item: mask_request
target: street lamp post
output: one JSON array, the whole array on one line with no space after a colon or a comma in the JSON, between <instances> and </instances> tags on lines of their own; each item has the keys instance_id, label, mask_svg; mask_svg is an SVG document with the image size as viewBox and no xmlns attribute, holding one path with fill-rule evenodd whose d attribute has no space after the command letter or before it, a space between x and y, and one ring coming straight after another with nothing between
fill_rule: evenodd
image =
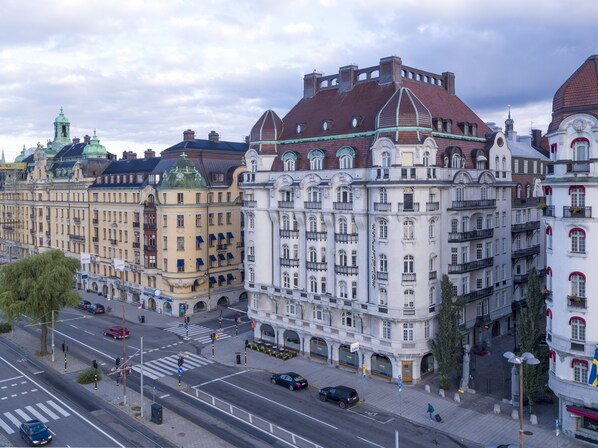
<instances>
[{"instance_id":1,"label":"street lamp post","mask_svg":"<svg viewBox=\"0 0 598 448\"><path fill-rule=\"evenodd\" d=\"M509 362L515 365L519 365L519 427L520 425L519 434L519 444L520 448L524 448L523 435L524 435L523 428L523 364L526 363L529 365L538 365L540 362L532 353L526 352L520 356L516 356L513 352L505 352L503 355Z\"/></svg>"}]
</instances>

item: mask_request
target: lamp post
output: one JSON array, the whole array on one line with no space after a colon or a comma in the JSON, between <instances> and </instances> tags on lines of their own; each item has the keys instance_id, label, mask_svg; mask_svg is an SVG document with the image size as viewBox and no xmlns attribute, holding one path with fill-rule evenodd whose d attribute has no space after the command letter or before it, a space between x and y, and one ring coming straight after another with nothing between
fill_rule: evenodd
<instances>
[{"instance_id":1,"label":"lamp post","mask_svg":"<svg viewBox=\"0 0 598 448\"><path fill-rule=\"evenodd\" d=\"M519 444L520 448L524 448L523 439L523 368L523 364L526 363L529 365L536 365L541 362L531 353L525 351L520 357L511 352L505 352L503 355L509 362L515 365L519 365L519 427L520 425L519 434Z\"/></svg>"}]
</instances>

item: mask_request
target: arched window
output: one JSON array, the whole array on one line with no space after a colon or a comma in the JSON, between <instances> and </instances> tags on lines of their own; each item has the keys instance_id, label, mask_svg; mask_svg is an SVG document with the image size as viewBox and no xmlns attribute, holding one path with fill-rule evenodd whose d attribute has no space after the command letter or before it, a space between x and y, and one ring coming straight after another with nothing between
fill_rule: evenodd
<instances>
[{"instance_id":1,"label":"arched window","mask_svg":"<svg viewBox=\"0 0 598 448\"><path fill-rule=\"evenodd\" d=\"M338 252L339 262L339 266L347 266L347 261L348 261L347 257L347 253L343 250L341 250Z\"/></svg>"},{"instance_id":2,"label":"arched window","mask_svg":"<svg viewBox=\"0 0 598 448\"><path fill-rule=\"evenodd\" d=\"M310 169L313 170L321 170L323 165L323 159L318 157L316 157L311 160L310 161Z\"/></svg>"},{"instance_id":3,"label":"arched window","mask_svg":"<svg viewBox=\"0 0 598 448\"><path fill-rule=\"evenodd\" d=\"M414 257L411 255L406 255L404 258L404 263L403 272L406 273L414 273Z\"/></svg>"},{"instance_id":4,"label":"arched window","mask_svg":"<svg viewBox=\"0 0 598 448\"><path fill-rule=\"evenodd\" d=\"M495 170L498 171L500 170L500 164L499 166L500 160L498 156L496 156L495 161Z\"/></svg>"},{"instance_id":5,"label":"arched window","mask_svg":"<svg viewBox=\"0 0 598 448\"><path fill-rule=\"evenodd\" d=\"M282 258L289 259L290 257L290 253L289 246L285 244L283 244L281 252Z\"/></svg>"},{"instance_id":6,"label":"arched window","mask_svg":"<svg viewBox=\"0 0 598 448\"><path fill-rule=\"evenodd\" d=\"M428 227L429 231L429 239L432 239L436 237L436 222L437 222L436 218L431 218L433 219L430 219Z\"/></svg>"},{"instance_id":7,"label":"arched window","mask_svg":"<svg viewBox=\"0 0 598 448\"><path fill-rule=\"evenodd\" d=\"M516 189L516 197L517 199L521 199L522 195L522 186L519 184L517 184Z\"/></svg>"},{"instance_id":8,"label":"arched window","mask_svg":"<svg viewBox=\"0 0 598 448\"><path fill-rule=\"evenodd\" d=\"M427 150L423 155L423 165L424 167L428 167L430 164L430 154Z\"/></svg>"},{"instance_id":9,"label":"arched window","mask_svg":"<svg viewBox=\"0 0 598 448\"><path fill-rule=\"evenodd\" d=\"M249 169L251 173L253 173L257 172L257 161L256 159L252 159L250 160Z\"/></svg>"},{"instance_id":10,"label":"arched window","mask_svg":"<svg viewBox=\"0 0 598 448\"><path fill-rule=\"evenodd\" d=\"M248 255L250 256L254 256L255 254L255 247L252 241L248 244L247 251Z\"/></svg>"},{"instance_id":11,"label":"arched window","mask_svg":"<svg viewBox=\"0 0 598 448\"><path fill-rule=\"evenodd\" d=\"M353 202L353 196L352 192L350 188L345 186L344 186L337 188L337 202L345 203L349 203Z\"/></svg>"},{"instance_id":12,"label":"arched window","mask_svg":"<svg viewBox=\"0 0 598 448\"><path fill-rule=\"evenodd\" d=\"M381 155L381 159L382 167L385 168L389 168L391 165L391 157L389 152L388 151L384 151Z\"/></svg>"},{"instance_id":13,"label":"arched window","mask_svg":"<svg viewBox=\"0 0 598 448\"><path fill-rule=\"evenodd\" d=\"M457 154L453 154L452 158L451 159L451 168L461 168L461 157Z\"/></svg>"},{"instance_id":14,"label":"arched window","mask_svg":"<svg viewBox=\"0 0 598 448\"><path fill-rule=\"evenodd\" d=\"M589 143L587 139L583 138L578 138L573 141L572 145L573 155L573 161L585 161L589 160Z\"/></svg>"},{"instance_id":15,"label":"arched window","mask_svg":"<svg viewBox=\"0 0 598 448\"><path fill-rule=\"evenodd\" d=\"M283 215L281 221L281 226L283 230L289 230L290 228L290 220L288 215Z\"/></svg>"},{"instance_id":16,"label":"arched window","mask_svg":"<svg viewBox=\"0 0 598 448\"><path fill-rule=\"evenodd\" d=\"M436 298L436 294L435 287L431 287L429 291L429 306L432 307L435 305Z\"/></svg>"},{"instance_id":17,"label":"arched window","mask_svg":"<svg viewBox=\"0 0 598 448\"><path fill-rule=\"evenodd\" d=\"M284 272L282 275L283 281L283 287L285 288L289 288L291 287L290 282L290 276L288 272Z\"/></svg>"},{"instance_id":18,"label":"arched window","mask_svg":"<svg viewBox=\"0 0 598 448\"><path fill-rule=\"evenodd\" d=\"M413 308L414 306L414 299L415 295L414 294L414 290L410 289L408 289L404 291L404 307L409 308Z\"/></svg>"},{"instance_id":19,"label":"arched window","mask_svg":"<svg viewBox=\"0 0 598 448\"><path fill-rule=\"evenodd\" d=\"M551 226L547 226L546 229L546 243L547 249L553 250L552 249L552 239L553 241L552 234L553 232Z\"/></svg>"},{"instance_id":20,"label":"arched window","mask_svg":"<svg viewBox=\"0 0 598 448\"><path fill-rule=\"evenodd\" d=\"M289 151L290 152L285 152L282 157L284 167L284 171L295 171L296 167L297 154L293 152Z\"/></svg>"},{"instance_id":21,"label":"arched window","mask_svg":"<svg viewBox=\"0 0 598 448\"><path fill-rule=\"evenodd\" d=\"M388 272L388 264L387 257L385 254L381 254L379 255L378 266L378 271L381 272Z\"/></svg>"},{"instance_id":22,"label":"arched window","mask_svg":"<svg viewBox=\"0 0 598 448\"><path fill-rule=\"evenodd\" d=\"M249 282L255 282L255 272L253 267L250 267L249 270Z\"/></svg>"},{"instance_id":23,"label":"arched window","mask_svg":"<svg viewBox=\"0 0 598 448\"><path fill-rule=\"evenodd\" d=\"M572 363L574 371L574 381L579 383L588 384L588 366L587 361L583 360L574 359Z\"/></svg>"},{"instance_id":24,"label":"arched window","mask_svg":"<svg viewBox=\"0 0 598 448\"><path fill-rule=\"evenodd\" d=\"M351 328L355 327L355 321L352 312L346 311L345 310L342 314L341 319L342 326L348 327L352 327Z\"/></svg>"},{"instance_id":25,"label":"arched window","mask_svg":"<svg viewBox=\"0 0 598 448\"><path fill-rule=\"evenodd\" d=\"M580 318L574 317L570 319L571 333L571 339L577 341L581 341L585 342L585 338L586 328L585 321Z\"/></svg>"},{"instance_id":26,"label":"arched window","mask_svg":"<svg viewBox=\"0 0 598 448\"><path fill-rule=\"evenodd\" d=\"M581 273L576 272L571 274L569 278L571 287L571 295L576 296L582 298L586 298L585 276Z\"/></svg>"},{"instance_id":27,"label":"arched window","mask_svg":"<svg viewBox=\"0 0 598 448\"><path fill-rule=\"evenodd\" d=\"M317 252L315 247L310 247L308 250L308 261L313 263L317 262Z\"/></svg>"},{"instance_id":28,"label":"arched window","mask_svg":"<svg viewBox=\"0 0 598 448\"><path fill-rule=\"evenodd\" d=\"M507 171L507 165L506 158L504 155L502 158L502 171Z\"/></svg>"},{"instance_id":29,"label":"arched window","mask_svg":"<svg viewBox=\"0 0 598 448\"><path fill-rule=\"evenodd\" d=\"M249 213L247 214L248 218L248 228L250 229L254 229L255 227L255 216L253 213Z\"/></svg>"},{"instance_id":30,"label":"arched window","mask_svg":"<svg viewBox=\"0 0 598 448\"><path fill-rule=\"evenodd\" d=\"M320 262L325 263L326 261L326 248L324 247L323 246L320 250Z\"/></svg>"},{"instance_id":31,"label":"arched window","mask_svg":"<svg viewBox=\"0 0 598 448\"><path fill-rule=\"evenodd\" d=\"M315 293L317 293L317 280L315 276L310 276L309 278L310 292Z\"/></svg>"},{"instance_id":32,"label":"arched window","mask_svg":"<svg viewBox=\"0 0 598 448\"><path fill-rule=\"evenodd\" d=\"M378 304L382 306L386 306L388 303L387 290L384 288L380 288L378 296Z\"/></svg>"},{"instance_id":33,"label":"arched window","mask_svg":"<svg viewBox=\"0 0 598 448\"><path fill-rule=\"evenodd\" d=\"M387 192L386 188L382 188L384 187L378 189L379 196L379 202L385 204L387 203Z\"/></svg>"},{"instance_id":34,"label":"arched window","mask_svg":"<svg viewBox=\"0 0 598 448\"><path fill-rule=\"evenodd\" d=\"M414 221L410 219L407 219L403 221L403 239L406 240L413 240L414 238L414 231L415 225Z\"/></svg>"},{"instance_id":35,"label":"arched window","mask_svg":"<svg viewBox=\"0 0 598 448\"><path fill-rule=\"evenodd\" d=\"M578 228L576 228L571 230L569 234L571 241L571 252L578 253L586 253L586 238L585 231Z\"/></svg>"},{"instance_id":36,"label":"arched window","mask_svg":"<svg viewBox=\"0 0 598 448\"><path fill-rule=\"evenodd\" d=\"M321 202L321 195L320 191L318 187L312 187L314 186L307 188L307 200L310 202Z\"/></svg>"},{"instance_id":37,"label":"arched window","mask_svg":"<svg viewBox=\"0 0 598 448\"><path fill-rule=\"evenodd\" d=\"M337 151L336 155L339 159L339 169L353 169L353 163L355 155L355 150L351 147L346 146L341 148Z\"/></svg>"},{"instance_id":38,"label":"arched window","mask_svg":"<svg viewBox=\"0 0 598 448\"><path fill-rule=\"evenodd\" d=\"M384 219L380 219L382 220L379 220L379 238L382 239L387 239L388 237L388 221Z\"/></svg>"},{"instance_id":39,"label":"arched window","mask_svg":"<svg viewBox=\"0 0 598 448\"><path fill-rule=\"evenodd\" d=\"M308 228L310 232L316 232L317 230L317 218L314 216L309 216L308 221Z\"/></svg>"},{"instance_id":40,"label":"arched window","mask_svg":"<svg viewBox=\"0 0 598 448\"><path fill-rule=\"evenodd\" d=\"M340 281L338 285L339 289L339 297L342 298L348 298L348 294L347 285L345 281Z\"/></svg>"},{"instance_id":41,"label":"arched window","mask_svg":"<svg viewBox=\"0 0 598 448\"><path fill-rule=\"evenodd\" d=\"M531 198L531 186L528 182L528 184L526 184L526 198Z\"/></svg>"},{"instance_id":42,"label":"arched window","mask_svg":"<svg viewBox=\"0 0 598 448\"><path fill-rule=\"evenodd\" d=\"M338 220L338 233L341 234L347 234L348 232L348 228L347 219L344 217L340 217Z\"/></svg>"},{"instance_id":43,"label":"arched window","mask_svg":"<svg viewBox=\"0 0 598 448\"><path fill-rule=\"evenodd\" d=\"M585 188L581 187L571 187L570 189L571 201L571 207L585 207Z\"/></svg>"},{"instance_id":44,"label":"arched window","mask_svg":"<svg viewBox=\"0 0 598 448\"><path fill-rule=\"evenodd\" d=\"M319 170L323 169L324 152L322 150L318 149L314 149L309 152L307 157L310 162L310 169L313 170Z\"/></svg>"}]
</instances>

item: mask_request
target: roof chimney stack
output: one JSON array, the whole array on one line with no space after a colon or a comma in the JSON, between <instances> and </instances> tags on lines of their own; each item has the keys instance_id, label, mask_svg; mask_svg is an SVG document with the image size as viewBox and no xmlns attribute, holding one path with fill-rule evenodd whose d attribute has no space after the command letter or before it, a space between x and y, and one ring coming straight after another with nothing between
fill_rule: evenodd
<instances>
[{"instance_id":1,"label":"roof chimney stack","mask_svg":"<svg viewBox=\"0 0 598 448\"><path fill-rule=\"evenodd\" d=\"M187 129L187 130L183 132L183 141L195 142L195 133L193 130L189 129Z\"/></svg>"},{"instance_id":2,"label":"roof chimney stack","mask_svg":"<svg viewBox=\"0 0 598 448\"><path fill-rule=\"evenodd\" d=\"M209 141L214 143L218 143L219 141L219 134L216 132L212 130L209 134L208 137Z\"/></svg>"},{"instance_id":3,"label":"roof chimney stack","mask_svg":"<svg viewBox=\"0 0 598 448\"><path fill-rule=\"evenodd\" d=\"M358 68L356 65L346 65L348 66L340 67L339 72L339 92L346 92L351 90L355 84L356 78L356 72Z\"/></svg>"},{"instance_id":4,"label":"roof chimney stack","mask_svg":"<svg viewBox=\"0 0 598 448\"><path fill-rule=\"evenodd\" d=\"M315 96L319 92L320 80L322 77L322 73L317 73L314 69L314 72L304 76L304 99L311 98Z\"/></svg>"},{"instance_id":5,"label":"roof chimney stack","mask_svg":"<svg viewBox=\"0 0 598 448\"><path fill-rule=\"evenodd\" d=\"M155 151L151 149L146 149L144 153L144 158L147 159L155 157Z\"/></svg>"},{"instance_id":6,"label":"roof chimney stack","mask_svg":"<svg viewBox=\"0 0 598 448\"><path fill-rule=\"evenodd\" d=\"M380 59L379 70L379 84L384 84L394 82L400 82L402 78L402 61L400 57L395 56L391 56Z\"/></svg>"},{"instance_id":7,"label":"roof chimney stack","mask_svg":"<svg viewBox=\"0 0 598 448\"><path fill-rule=\"evenodd\" d=\"M443 84L445 89L449 94L454 95L455 93L455 77L454 73L450 72L444 72L442 73L443 79Z\"/></svg>"},{"instance_id":8,"label":"roof chimney stack","mask_svg":"<svg viewBox=\"0 0 598 448\"><path fill-rule=\"evenodd\" d=\"M80 142L80 138L76 137L75 136L72 140L73 144L79 144Z\"/></svg>"},{"instance_id":9,"label":"roof chimney stack","mask_svg":"<svg viewBox=\"0 0 598 448\"><path fill-rule=\"evenodd\" d=\"M84 143L85 143L89 144L91 139L91 137L90 136L86 134L84 137Z\"/></svg>"}]
</instances>

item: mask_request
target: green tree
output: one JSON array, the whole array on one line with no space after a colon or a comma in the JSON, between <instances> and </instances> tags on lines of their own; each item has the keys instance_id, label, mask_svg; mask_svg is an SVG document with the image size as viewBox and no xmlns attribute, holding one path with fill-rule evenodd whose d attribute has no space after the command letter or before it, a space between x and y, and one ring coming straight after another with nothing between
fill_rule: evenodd
<instances>
[{"instance_id":1,"label":"green tree","mask_svg":"<svg viewBox=\"0 0 598 448\"><path fill-rule=\"evenodd\" d=\"M540 360L547 358L542 351L546 349L539 346L541 332L540 325L543 315L542 311L543 307L543 300L539 280L536 270L533 266L529 273L527 287L525 295L526 306L521 308L519 320L517 323L517 336L519 355L525 352L529 352L535 355ZM533 413L533 397L535 393L543 390L542 370L541 365L533 365L523 364L523 370L524 374L523 379L523 390L522 397L527 395L529 406L529 412Z\"/></svg>"},{"instance_id":2,"label":"green tree","mask_svg":"<svg viewBox=\"0 0 598 448\"><path fill-rule=\"evenodd\" d=\"M38 255L27 257L10 264L5 265L0 271L0 311L11 321L23 314L34 323L41 323L41 346L40 355L47 355L47 337L48 323L51 319L51 311L55 310L55 319L57 319L59 310L66 306L75 306L81 298L73 289L73 277L76 270L80 268L80 264L78 260L66 257L61 250L52 250Z\"/></svg>"},{"instance_id":3,"label":"green tree","mask_svg":"<svg viewBox=\"0 0 598 448\"><path fill-rule=\"evenodd\" d=\"M449 375L452 370L457 368L458 364L458 355L462 349L461 344L461 335L458 329L459 312L462 307L462 301L453 297L453 285L448 276L444 274L441 281L441 302L439 311L437 317L438 328L434 339L429 342L434 356L439 368L440 376L440 386L444 389L448 389L450 385Z\"/></svg>"}]
</instances>

